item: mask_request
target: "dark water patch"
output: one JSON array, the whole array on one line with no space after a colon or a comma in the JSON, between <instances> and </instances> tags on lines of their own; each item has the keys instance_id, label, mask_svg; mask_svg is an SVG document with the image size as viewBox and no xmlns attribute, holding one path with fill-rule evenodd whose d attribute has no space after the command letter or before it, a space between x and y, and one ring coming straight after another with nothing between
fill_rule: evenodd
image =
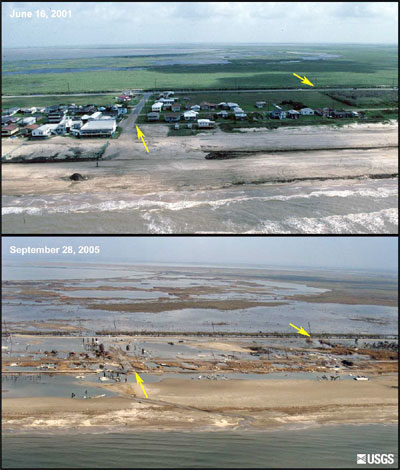
<instances>
[{"instance_id":1,"label":"dark water patch","mask_svg":"<svg viewBox=\"0 0 400 470\"><path fill-rule=\"evenodd\" d=\"M77 73L81 72L104 71L123 71L140 70L144 70L144 67L99 67L93 66L94 67L58 68L32 69L25 69L17 71L2 71L3 75L8 75L31 74L39 74L62 73Z\"/></svg>"}]
</instances>

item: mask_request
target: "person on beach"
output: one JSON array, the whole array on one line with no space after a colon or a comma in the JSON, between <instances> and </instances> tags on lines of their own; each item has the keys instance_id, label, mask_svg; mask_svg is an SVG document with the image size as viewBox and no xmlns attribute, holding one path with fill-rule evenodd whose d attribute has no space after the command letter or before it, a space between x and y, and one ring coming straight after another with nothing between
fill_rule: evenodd
<instances>
[{"instance_id":1,"label":"person on beach","mask_svg":"<svg viewBox=\"0 0 400 470\"><path fill-rule=\"evenodd\" d=\"M72 392L71 394L71 398L74 398L75 397L75 393Z\"/></svg>"}]
</instances>

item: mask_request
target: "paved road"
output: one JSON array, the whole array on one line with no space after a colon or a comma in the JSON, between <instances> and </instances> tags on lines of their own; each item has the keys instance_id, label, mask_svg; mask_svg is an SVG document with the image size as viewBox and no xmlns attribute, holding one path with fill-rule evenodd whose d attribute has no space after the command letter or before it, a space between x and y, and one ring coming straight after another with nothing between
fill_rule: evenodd
<instances>
[{"instance_id":1,"label":"paved road","mask_svg":"<svg viewBox=\"0 0 400 470\"><path fill-rule=\"evenodd\" d=\"M397 87L388 87L356 88L352 87L344 88L321 88L311 87L309 88L293 88L271 89L242 89L238 90L234 89L229 90L223 89L210 90L206 89L190 91L191 90L173 90L177 93L209 93L232 92L236 93L261 92L290 91L347 91L352 90L375 91L397 90ZM22 95L3 95L2 99L11 98L38 97L53 97L82 96L105 95L113 94L114 92L93 92L95 93L85 93L63 94L44 94ZM141 93L145 90L140 89L131 91ZM150 92L145 92L150 94L160 92L158 91L152 91ZM117 93L120 91L114 91Z\"/></svg>"}]
</instances>

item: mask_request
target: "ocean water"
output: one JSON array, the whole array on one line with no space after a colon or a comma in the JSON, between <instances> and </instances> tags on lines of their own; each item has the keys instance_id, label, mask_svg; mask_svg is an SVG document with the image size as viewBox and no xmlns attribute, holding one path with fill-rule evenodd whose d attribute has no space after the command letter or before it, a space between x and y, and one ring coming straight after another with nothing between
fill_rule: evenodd
<instances>
[{"instance_id":1,"label":"ocean water","mask_svg":"<svg viewBox=\"0 0 400 470\"><path fill-rule=\"evenodd\" d=\"M188 190L159 192L140 195L104 192L30 196L3 196L2 218L3 224L3 233L109 233L113 234L128 233L160 234L165 233L211 233L308 234L351 234L398 233L398 180L393 178L375 180L308 182L273 184L242 185L214 190Z\"/></svg>"},{"instance_id":2,"label":"ocean water","mask_svg":"<svg viewBox=\"0 0 400 470\"><path fill-rule=\"evenodd\" d=\"M368 465L368 468L397 468L397 427L393 425L342 425L286 430L277 430L256 433L251 431L245 432L154 432L79 434L72 430L67 434L37 434L23 433L13 434L3 433L2 440L3 453L2 462L4 468L184 468L348 468L357 468L356 459L358 453L393 453L395 457L394 465Z\"/></svg>"}]
</instances>

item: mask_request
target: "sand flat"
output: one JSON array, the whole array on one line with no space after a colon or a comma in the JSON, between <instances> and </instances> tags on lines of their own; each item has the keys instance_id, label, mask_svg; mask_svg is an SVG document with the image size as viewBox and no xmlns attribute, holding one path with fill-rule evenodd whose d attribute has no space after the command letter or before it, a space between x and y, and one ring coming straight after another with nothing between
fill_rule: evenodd
<instances>
[{"instance_id":1,"label":"sand flat","mask_svg":"<svg viewBox=\"0 0 400 470\"><path fill-rule=\"evenodd\" d=\"M65 428L101 426L130 428L135 427L154 429L205 429L237 428L243 425L261 429L295 423L364 423L383 422L394 423L397 419L397 381L395 376L379 376L367 382L346 381L320 382L312 380L243 380L213 381L194 381L182 379L165 379L160 382L144 385L149 397L145 400L142 389L137 384L112 384L102 386L124 394L124 396L94 399L47 398L3 398L3 426L7 428Z\"/></svg>"}]
</instances>

